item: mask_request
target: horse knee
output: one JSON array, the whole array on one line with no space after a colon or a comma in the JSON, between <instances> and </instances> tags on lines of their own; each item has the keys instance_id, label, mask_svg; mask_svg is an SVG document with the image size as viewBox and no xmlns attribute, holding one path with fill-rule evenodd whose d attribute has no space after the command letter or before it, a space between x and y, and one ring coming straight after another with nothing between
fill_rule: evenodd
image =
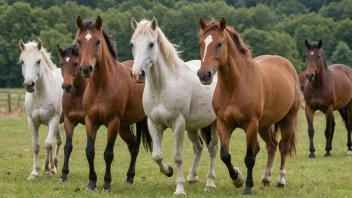
<instances>
[{"instance_id":1,"label":"horse knee","mask_svg":"<svg viewBox=\"0 0 352 198\"><path fill-rule=\"evenodd\" d=\"M221 147L220 156L222 161L226 164L231 163L231 156L223 144Z\"/></svg>"},{"instance_id":2,"label":"horse knee","mask_svg":"<svg viewBox=\"0 0 352 198\"><path fill-rule=\"evenodd\" d=\"M53 147L53 144L51 143L47 143L46 142L45 147L47 151L52 151Z\"/></svg>"},{"instance_id":3,"label":"horse knee","mask_svg":"<svg viewBox=\"0 0 352 198\"><path fill-rule=\"evenodd\" d=\"M152 154L152 158L155 162L159 162L162 161L163 157L163 154L161 152L157 151L153 151Z\"/></svg>"},{"instance_id":4,"label":"horse knee","mask_svg":"<svg viewBox=\"0 0 352 198\"><path fill-rule=\"evenodd\" d=\"M244 159L245 163L247 168L253 168L255 164L255 157L250 155L246 155Z\"/></svg>"},{"instance_id":5,"label":"horse knee","mask_svg":"<svg viewBox=\"0 0 352 198\"><path fill-rule=\"evenodd\" d=\"M104 153L104 159L106 163L112 163L114 156L113 150L106 150Z\"/></svg>"},{"instance_id":6,"label":"horse knee","mask_svg":"<svg viewBox=\"0 0 352 198\"><path fill-rule=\"evenodd\" d=\"M179 163L183 163L183 158L182 154L174 154L174 161L176 164Z\"/></svg>"},{"instance_id":7,"label":"horse knee","mask_svg":"<svg viewBox=\"0 0 352 198\"><path fill-rule=\"evenodd\" d=\"M314 135L314 129L308 129L308 133L309 137L313 137Z\"/></svg>"},{"instance_id":8,"label":"horse knee","mask_svg":"<svg viewBox=\"0 0 352 198\"><path fill-rule=\"evenodd\" d=\"M34 153L37 154L38 154L40 149L40 145L39 144L35 144L35 146L34 144L32 148Z\"/></svg>"},{"instance_id":9,"label":"horse knee","mask_svg":"<svg viewBox=\"0 0 352 198\"><path fill-rule=\"evenodd\" d=\"M86 151L86 156L88 160L90 160L94 159L95 155L94 146L93 148L89 146L87 146Z\"/></svg>"},{"instance_id":10,"label":"horse knee","mask_svg":"<svg viewBox=\"0 0 352 198\"><path fill-rule=\"evenodd\" d=\"M71 153L73 149L73 145L72 144L68 144L66 143L64 147L64 152L67 153Z\"/></svg>"}]
</instances>

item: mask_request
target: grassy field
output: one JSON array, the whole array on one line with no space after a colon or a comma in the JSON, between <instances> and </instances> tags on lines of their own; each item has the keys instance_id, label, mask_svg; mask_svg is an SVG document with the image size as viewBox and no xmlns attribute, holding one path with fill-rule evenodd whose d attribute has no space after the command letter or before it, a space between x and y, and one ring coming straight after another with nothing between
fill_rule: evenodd
<instances>
[{"instance_id":1,"label":"grassy field","mask_svg":"<svg viewBox=\"0 0 352 198\"><path fill-rule=\"evenodd\" d=\"M141 197L171 197L175 189L175 175L169 178L159 173L159 169L151 158L151 154L141 149L137 162L135 184L128 186L123 184L125 180L130 157L125 144L119 137L115 147L115 157L112 167L112 193L105 193L101 191L105 169L103 155L106 139L106 129L102 127L99 131L97 136L95 164L98 177L98 191L88 193L84 191L88 180L88 165L85 155L86 140L84 127L80 126L76 129L73 141L74 148L71 157L69 180L63 184L56 181L60 175L63 161L63 149L61 150L58 174L50 178L41 171L38 180L30 182L26 180L32 169L33 157L31 149L31 137L28 130L26 118L0 118L1 133L0 144L0 197ZM261 187L260 179L267 159L265 145L261 140L261 150L257 157L256 164L254 168L254 180L255 184L253 191L256 197L352 197L352 157L346 155L346 134L341 118L336 115L337 124L333 144L332 157L324 158L325 139L324 132L325 120L322 115L316 116L315 126L316 130L315 142L316 150L316 159L308 159L308 147L309 149L306 121L301 111L300 118L299 151L297 156L288 160L287 171L287 185L284 189L275 188L279 165L279 153L277 152L273 170L272 183L270 187ZM211 192L204 193L205 179L209 164L207 151L204 150L200 165L199 172L200 183L191 185L185 183L185 190L188 197L240 197L243 189L236 189L231 183L226 167L221 161L218 153L216 164L216 182L217 188ZM245 150L245 138L242 130L236 130L232 136L230 149L234 165L238 166L246 177L246 170L244 162ZM163 150L165 162L172 162L175 171L175 165L172 159L173 147L173 134L167 130L164 135ZM193 154L191 143L186 139L184 151L184 176L186 177L193 161ZM41 147L40 156L40 162L43 166L45 154L44 141L47 133L47 127L41 127L40 132Z\"/></svg>"}]
</instances>

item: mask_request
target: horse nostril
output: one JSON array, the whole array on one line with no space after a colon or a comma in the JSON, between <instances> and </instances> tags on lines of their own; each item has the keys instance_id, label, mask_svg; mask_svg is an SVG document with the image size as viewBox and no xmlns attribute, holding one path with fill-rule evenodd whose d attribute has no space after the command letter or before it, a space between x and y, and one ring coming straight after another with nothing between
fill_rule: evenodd
<instances>
[{"instance_id":1,"label":"horse nostril","mask_svg":"<svg viewBox=\"0 0 352 198\"><path fill-rule=\"evenodd\" d=\"M72 85L68 85L67 88L69 90L73 89L72 88Z\"/></svg>"},{"instance_id":2,"label":"horse nostril","mask_svg":"<svg viewBox=\"0 0 352 198\"><path fill-rule=\"evenodd\" d=\"M143 77L145 76L145 71L143 70L141 70L141 75L140 73L141 77Z\"/></svg>"},{"instance_id":3,"label":"horse nostril","mask_svg":"<svg viewBox=\"0 0 352 198\"><path fill-rule=\"evenodd\" d=\"M197 76L200 77L200 70L197 71Z\"/></svg>"},{"instance_id":4,"label":"horse nostril","mask_svg":"<svg viewBox=\"0 0 352 198\"><path fill-rule=\"evenodd\" d=\"M93 71L93 67L91 66L90 65L88 69L90 73L91 72Z\"/></svg>"},{"instance_id":5,"label":"horse nostril","mask_svg":"<svg viewBox=\"0 0 352 198\"><path fill-rule=\"evenodd\" d=\"M209 71L207 72L208 76L206 77L210 78L211 76L211 72Z\"/></svg>"},{"instance_id":6,"label":"horse nostril","mask_svg":"<svg viewBox=\"0 0 352 198\"><path fill-rule=\"evenodd\" d=\"M83 71L82 67L79 67L80 71Z\"/></svg>"}]
</instances>

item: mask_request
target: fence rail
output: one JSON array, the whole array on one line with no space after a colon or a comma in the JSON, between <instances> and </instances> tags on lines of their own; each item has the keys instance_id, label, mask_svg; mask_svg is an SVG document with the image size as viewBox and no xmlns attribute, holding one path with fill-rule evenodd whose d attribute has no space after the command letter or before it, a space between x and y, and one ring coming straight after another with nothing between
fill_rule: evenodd
<instances>
[{"instance_id":1,"label":"fence rail","mask_svg":"<svg viewBox=\"0 0 352 198\"><path fill-rule=\"evenodd\" d=\"M7 89L9 90L0 90L0 107L6 107L8 111L8 113L11 113L14 108L23 108L24 101L25 97L25 92L23 91L17 90L19 91L15 90Z\"/></svg>"}]
</instances>

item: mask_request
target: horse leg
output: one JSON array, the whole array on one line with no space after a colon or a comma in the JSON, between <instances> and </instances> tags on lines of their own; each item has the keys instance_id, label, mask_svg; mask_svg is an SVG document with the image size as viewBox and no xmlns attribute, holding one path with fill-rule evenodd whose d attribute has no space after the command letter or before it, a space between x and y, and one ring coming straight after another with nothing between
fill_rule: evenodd
<instances>
[{"instance_id":1,"label":"horse leg","mask_svg":"<svg viewBox=\"0 0 352 198\"><path fill-rule=\"evenodd\" d=\"M310 143L310 153L309 158L315 158L315 154L314 153L315 151L313 139L314 137L314 129L313 125L314 117L314 110L308 105L306 105L305 109L306 119L307 117L308 128L308 132Z\"/></svg>"},{"instance_id":2,"label":"horse leg","mask_svg":"<svg viewBox=\"0 0 352 198\"><path fill-rule=\"evenodd\" d=\"M231 156L229 152L229 144L232 133L235 128L229 126L225 123L217 119L217 123L216 123L221 145L220 155L221 159L228 169L230 177L233 181L234 187L239 188L243 186L243 178L242 174L239 169L240 168L234 167L233 166L231 160Z\"/></svg>"},{"instance_id":3,"label":"horse leg","mask_svg":"<svg viewBox=\"0 0 352 198\"><path fill-rule=\"evenodd\" d=\"M262 139L265 141L267 150L268 157L266 167L264 170L261 180L263 186L269 186L270 182L270 178L272 173L272 168L274 160L277 147L278 143L276 137L276 130L271 127L266 128L260 129L259 133Z\"/></svg>"},{"instance_id":4,"label":"horse leg","mask_svg":"<svg viewBox=\"0 0 352 198\"><path fill-rule=\"evenodd\" d=\"M29 117L28 118L28 124L32 137L32 147L34 155L34 159L33 168L31 173L27 179L28 180L35 180L38 176L38 171L40 170L39 159L39 152L40 148L39 139L38 128L39 130L39 125Z\"/></svg>"},{"instance_id":5,"label":"horse leg","mask_svg":"<svg viewBox=\"0 0 352 198\"><path fill-rule=\"evenodd\" d=\"M259 121L255 120L251 121L245 129L246 134L246 138L247 150L246 155L244 159L247 169L248 174L247 172L246 185L243 194L253 194L252 189L253 185L254 187L253 180L252 171L255 164L255 160L256 156L255 153L256 145L258 142L257 138L258 130L258 122Z\"/></svg>"},{"instance_id":6,"label":"horse leg","mask_svg":"<svg viewBox=\"0 0 352 198\"><path fill-rule=\"evenodd\" d=\"M132 184L134 183L135 171L136 160L139 152L139 144L135 139L133 136L133 132L131 130L130 126L121 126L120 129L120 136L127 145L131 156L130 165L127 174L127 178L125 182L125 184Z\"/></svg>"},{"instance_id":7,"label":"horse leg","mask_svg":"<svg viewBox=\"0 0 352 198\"><path fill-rule=\"evenodd\" d=\"M64 162L62 170L62 174L59 179L59 181L65 181L67 180L67 176L69 172L69 161L70 155L73 149L72 140L74 129L77 124L72 123L65 115L64 120L64 126L66 134L66 142L64 148Z\"/></svg>"},{"instance_id":8,"label":"horse leg","mask_svg":"<svg viewBox=\"0 0 352 198\"><path fill-rule=\"evenodd\" d=\"M94 166L95 150L95 144L96 134L99 128L99 126L98 124L93 122L87 115L85 119L85 124L87 139L86 153L86 157L88 161L89 165L89 182L86 188L86 191L95 191L97 187L96 185L97 179L97 177Z\"/></svg>"},{"instance_id":9,"label":"horse leg","mask_svg":"<svg viewBox=\"0 0 352 198\"><path fill-rule=\"evenodd\" d=\"M200 138L198 131L187 131L187 134L189 139L192 143L194 155L194 160L192 168L187 177L187 179L188 183L192 184L197 183L199 182L198 173L198 169L199 163L203 148L203 143Z\"/></svg>"},{"instance_id":10,"label":"horse leg","mask_svg":"<svg viewBox=\"0 0 352 198\"><path fill-rule=\"evenodd\" d=\"M107 143L106 148L104 154L104 158L106 166L106 170L104 178L104 184L102 188L104 192L105 191L109 192L111 191L111 187L110 184L112 179L111 176L111 166L114 156L114 146L120 127L120 119L116 117L116 118L110 121L107 127L108 132L107 137Z\"/></svg>"},{"instance_id":11,"label":"horse leg","mask_svg":"<svg viewBox=\"0 0 352 198\"><path fill-rule=\"evenodd\" d=\"M215 176L216 178L215 171L215 160L218 148L218 134L216 128L216 122L215 122L211 124L210 129L211 134L211 138L210 142L208 146L208 150L210 158L210 165L209 170L207 174L207 182L204 191L208 191L213 189L217 186L214 184Z\"/></svg>"},{"instance_id":12,"label":"horse leg","mask_svg":"<svg viewBox=\"0 0 352 198\"><path fill-rule=\"evenodd\" d=\"M56 174L56 168L54 164L53 147L55 132L56 134L59 126L60 117L55 117L49 121L49 132L47 137L45 140L45 145L47 153L47 157L46 162L44 168L44 170L50 174ZM48 162L50 163L47 163Z\"/></svg>"},{"instance_id":13,"label":"horse leg","mask_svg":"<svg viewBox=\"0 0 352 198\"><path fill-rule=\"evenodd\" d=\"M347 104L346 109L346 111L344 116L343 116L341 111L340 113L343 118L344 119L347 131L347 145L348 149L347 154L351 156L352 156L352 143L351 139L352 125L352 101L351 101Z\"/></svg>"},{"instance_id":14,"label":"horse leg","mask_svg":"<svg viewBox=\"0 0 352 198\"><path fill-rule=\"evenodd\" d=\"M174 146L174 150L173 155L177 170L176 182L177 186L176 185L176 190L173 195L184 195L186 194L184 190L184 180L182 164L183 162L183 144L184 140L185 124L185 120L183 117L179 117L174 123L173 129L175 141Z\"/></svg>"},{"instance_id":15,"label":"horse leg","mask_svg":"<svg viewBox=\"0 0 352 198\"><path fill-rule=\"evenodd\" d=\"M55 150L54 162L54 166L57 168L58 167L59 157L60 148L62 143L62 134L59 126L59 124L55 133L54 133L56 140L57 144Z\"/></svg>"},{"instance_id":16,"label":"horse leg","mask_svg":"<svg viewBox=\"0 0 352 198\"><path fill-rule=\"evenodd\" d=\"M323 156L327 157L331 156L330 152L332 148L332 124L334 119L333 110L332 106L331 106L325 111L326 121L326 127L325 131L326 143L326 148L325 146L326 154Z\"/></svg>"}]
</instances>

